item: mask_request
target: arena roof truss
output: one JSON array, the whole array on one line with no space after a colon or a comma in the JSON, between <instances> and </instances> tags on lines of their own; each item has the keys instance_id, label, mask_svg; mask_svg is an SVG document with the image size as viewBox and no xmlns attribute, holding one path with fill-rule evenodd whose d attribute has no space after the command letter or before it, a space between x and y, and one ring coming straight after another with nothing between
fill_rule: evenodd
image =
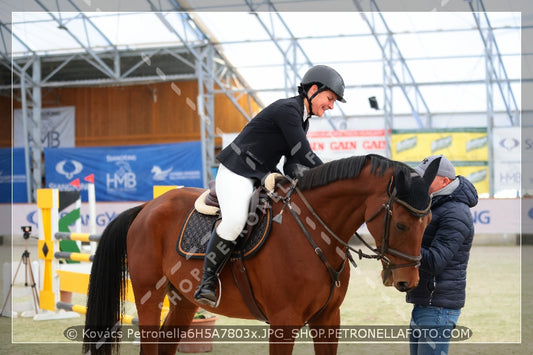
<instances>
[{"instance_id":1,"label":"arena roof truss","mask_svg":"<svg viewBox=\"0 0 533 355\"><path fill-rule=\"evenodd\" d=\"M520 107L513 90L520 81L531 81L531 78L518 78L509 75L495 35L495 30L481 0L474 0L464 3L464 11L470 11L475 24L470 30L477 30L484 50L485 77L444 82L439 80L422 82L415 76L397 36L402 33L392 28L375 0L336 1L348 5L354 19L362 19L367 31L361 33L312 35L306 37L296 32L284 13L288 7L305 3L301 1L243 0L219 1L139 0L127 5L129 11L149 13L159 21L150 23L162 37L139 43L118 43L117 38L103 20L106 16L120 16L127 21L125 9L102 4L104 12L90 1L78 0L31 0L22 5L13 0L0 6L0 11L15 13L22 10L29 12L24 23L4 16L0 19L0 91L5 95L20 91L20 96L15 97L22 105L27 153L27 171L34 171L28 182L28 196L34 196L36 189L41 187L41 156L43 148L35 137L40 137L42 94L43 88L103 85L122 85L197 79L199 91L196 104L201 121L202 153L204 157L204 183L211 179L211 169L215 164L214 94L223 93L248 120L252 118L251 105L240 106L240 99L244 94L263 106L262 92L282 92L287 96L292 95L303 74L309 66L323 62L312 56L306 43L310 39L344 38L348 41L363 37L374 39L382 70L382 82L346 83L347 91L364 88L383 89L382 112L372 114L383 116L385 132L390 132L397 117L402 115L412 120L415 127L424 129L434 127L435 113L425 95L421 86L469 84L484 84L486 88L486 106L487 122L491 122L496 110L494 106L495 95L504 104L500 114L506 115L508 126L520 126ZM239 66L227 56L228 45L252 45L253 41L219 40L220 32L215 37L201 14L210 11L239 11L248 13L263 31L263 36L256 41L275 49L276 65L283 67L283 88L259 87L251 85L244 74L247 66ZM332 115L326 118L332 130L349 128L349 119L354 116L347 106L337 105ZM28 32L32 27L34 31L49 31L50 45L57 43L57 48L38 48ZM400 92L408 107L407 112L399 115L394 111L393 92ZM346 59L337 63L344 66L355 63L357 59ZM256 68L266 68L269 64L257 64ZM447 30L419 30L427 33ZM390 135L386 146L390 155ZM64 48L59 43L69 43ZM377 59L361 59L369 62ZM308 1L316 5L321 2Z\"/></svg>"}]
</instances>

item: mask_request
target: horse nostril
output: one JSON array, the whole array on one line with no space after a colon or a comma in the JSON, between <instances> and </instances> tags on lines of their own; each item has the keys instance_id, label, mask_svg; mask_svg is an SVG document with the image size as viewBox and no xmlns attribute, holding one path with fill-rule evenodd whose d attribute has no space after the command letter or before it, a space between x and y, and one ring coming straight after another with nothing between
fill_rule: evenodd
<instances>
[{"instance_id":1,"label":"horse nostril","mask_svg":"<svg viewBox=\"0 0 533 355\"><path fill-rule=\"evenodd\" d=\"M409 283L405 281L401 281L396 283L396 288L400 291L404 292L410 290Z\"/></svg>"}]
</instances>

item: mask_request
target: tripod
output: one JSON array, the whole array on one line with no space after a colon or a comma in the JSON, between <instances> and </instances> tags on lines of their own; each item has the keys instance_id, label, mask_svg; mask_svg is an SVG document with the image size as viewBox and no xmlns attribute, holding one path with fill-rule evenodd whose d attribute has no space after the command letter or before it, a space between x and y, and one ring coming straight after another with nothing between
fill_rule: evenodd
<instances>
[{"instance_id":1,"label":"tripod","mask_svg":"<svg viewBox=\"0 0 533 355\"><path fill-rule=\"evenodd\" d=\"M23 252L16 271L12 282L10 286L9 291L3 306L2 311L0 315L4 315L4 311L12 291L12 289L19 271L22 264L24 264L25 268L25 286L30 285L32 289L33 305L35 313L36 315L38 312L39 298L37 289L31 264L30 256L30 252L28 251L26 245L24 252ZM29 278L30 284L27 283Z\"/></svg>"}]
</instances>

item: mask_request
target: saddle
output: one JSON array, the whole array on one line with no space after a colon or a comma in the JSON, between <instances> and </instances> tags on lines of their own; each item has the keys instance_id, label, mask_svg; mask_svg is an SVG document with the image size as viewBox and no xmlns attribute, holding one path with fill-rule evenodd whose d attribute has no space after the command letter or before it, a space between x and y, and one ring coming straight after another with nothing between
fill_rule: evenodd
<instances>
[{"instance_id":1,"label":"saddle","mask_svg":"<svg viewBox=\"0 0 533 355\"><path fill-rule=\"evenodd\" d=\"M198 259L204 259L207 244L210 238L215 224L221 217L215 186L215 181L209 183L209 188L200 195L195 202L194 206L189 212L179 234L176 249L179 254L187 258ZM269 234L272 221L272 211L269 198L264 192L263 187L257 187L254 191L251 199L249 208L248 219L244 229L238 237L236 246L232 255L232 259L240 257L244 259L248 259L257 253L266 240Z\"/></svg>"},{"instance_id":2,"label":"saddle","mask_svg":"<svg viewBox=\"0 0 533 355\"><path fill-rule=\"evenodd\" d=\"M272 207L268 196L265 191L274 191L277 181L284 176L274 172L266 178L263 185L255 188L250 202L248 218L245 228L237 239L237 243L229 261L235 283L240 291L242 296L250 311L257 319L268 323L268 320L257 304L251 286L244 263L245 260L253 256L259 251L269 235L272 221ZM220 209L216 195L215 181L211 181L208 189L201 194L188 214L179 234L176 249L179 254L187 258L204 259L208 242L211 236L214 226L221 217Z\"/></svg>"}]
</instances>

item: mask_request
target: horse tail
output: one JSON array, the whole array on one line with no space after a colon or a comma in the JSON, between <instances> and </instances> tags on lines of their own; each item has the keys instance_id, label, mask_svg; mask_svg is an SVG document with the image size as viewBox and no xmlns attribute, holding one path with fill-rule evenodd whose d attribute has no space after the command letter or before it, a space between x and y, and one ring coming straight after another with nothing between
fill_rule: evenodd
<instances>
[{"instance_id":1,"label":"horse tail","mask_svg":"<svg viewBox=\"0 0 533 355\"><path fill-rule=\"evenodd\" d=\"M83 349L84 353L101 354L111 354L118 351L120 337L121 315L123 311L123 300L126 292L127 280L127 263L126 259L127 249L127 235L130 225L145 205L139 205L123 212L110 222L103 232L96 251L91 270L87 300L87 307L85 323L84 342Z\"/></svg>"}]
</instances>

